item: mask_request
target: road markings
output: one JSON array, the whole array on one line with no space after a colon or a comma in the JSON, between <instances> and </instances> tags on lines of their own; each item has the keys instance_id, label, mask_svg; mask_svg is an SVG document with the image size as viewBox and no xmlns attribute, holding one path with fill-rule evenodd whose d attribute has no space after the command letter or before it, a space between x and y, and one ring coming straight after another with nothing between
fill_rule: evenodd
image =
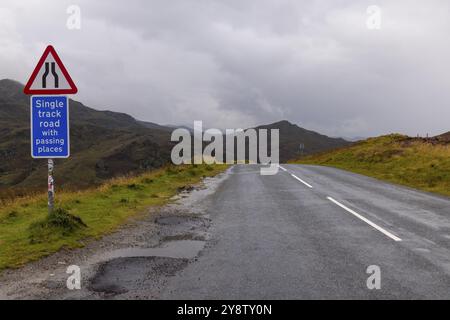
<instances>
[{"instance_id":1,"label":"road markings","mask_svg":"<svg viewBox=\"0 0 450 320\"><path fill-rule=\"evenodd\" d=\"M310 188L313 188L312 185L311 185L295 175L291 173L290 175L305 185ZM287 171L289 171L283 167L279 165L278 166L279 168L286 172Z\"/></svg>"},{"instance_id":2,"label":"road markings","mask_svg":"<svg viewBox=\"0 0 450 320\"><path fill-rule=\"evenodd\" d=\"M355 216L368 224L374 228L387 236L395 241L401 241L403 240L396 236L364 217L357 213L351 209L340 203L334 199L330 197L327 197L328 201L329 200L340 207L344 209Z\"/></svg>"},{"instance_id":3,"label":"road markings","mask_svg":"<svg viewBox=\"0 0 450 320\"><path fill-rule=\"evenodd\" d=\"M293 174L290 175L305 185L310 188L313 188L311 185L306 182L295 175Z\"/></svg>"}]
</instances>

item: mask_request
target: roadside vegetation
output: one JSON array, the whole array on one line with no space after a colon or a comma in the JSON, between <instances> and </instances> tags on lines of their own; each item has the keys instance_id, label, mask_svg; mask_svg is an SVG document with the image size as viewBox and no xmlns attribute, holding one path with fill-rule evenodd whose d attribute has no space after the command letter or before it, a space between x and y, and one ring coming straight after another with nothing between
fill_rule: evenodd
<instances>
[{"instance_id":1,"label":"roadside vegetation","mask_svg":"<svg viewBox=\"0 0 450 320\"><path fill-rule=\"evenodd\" d=\"M298 159L290 163L312 164L330 166L343 169L387 181L427 191L450 196L450 143L436 139L412 138L397 134L370 138L347 147Z\"/></svg>"},{"instance_id":2,"label":"roadside vegetation","mask_svg":"<svg viewBox=\"0 0 450 320\"><path fill-rule=\"evenodd\" d=\"M95 189L76 192L70 192L56 193L55 210L50 216L47 211L47 195L43 194L9 201L0 208L0 271L6 268L18 267L24 264L55 252L62 248L71 248L82 247L86 242L100 237L115 230L130 218L146 214L148 207L160 206L168 202L172 196L189 186L200 182L202 178L216 175L226 169L227 165L187 165L185 166L171 166L134 177L124 177L114 179Z\"/></svg>"}]
</instances>

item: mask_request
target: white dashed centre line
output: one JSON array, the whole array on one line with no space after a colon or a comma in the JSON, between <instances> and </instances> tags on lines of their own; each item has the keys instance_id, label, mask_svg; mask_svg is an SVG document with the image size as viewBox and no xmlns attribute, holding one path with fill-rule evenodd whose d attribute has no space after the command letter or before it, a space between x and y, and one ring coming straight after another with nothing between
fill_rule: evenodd
<instances>
[{"instance_id":1,"label":"white dashed centre line","mask_svg":"<svg viewBox=\"0 0 450 320\"><path fill-rule=\"evenodd\" d=\"M340 207L344 209L361 220L365 222L374 228L387 236L395 241L401 241L403 240L393 234L374 223L357 213L351 209L340 203L334 199L330 197L327 197L328 201L329 200Z\"/></svg>"},{"instance_id":2,"label":"white dashed centre line","mask_svg":"<svg viewBox=\"0 0 450 320\"><path fill-rule=\"evenodd\" d=\"M390 238L395 241L403 241L400 238L388 231L379 226L368 219L362 216L353 210L342 204L331 197L327 197L327 199L345 210L371 226L382 233ZM291 176L305 185L310 188L314 188L310 184L295 175L291 173L290 174ZM286 172L288 170L279 165L278 166L279 168Z\"/></svg>"},{"instance_id":3,"label":"white dashed centre line","mask_svg":"<svg viewBox=\"0 0 450 320\"><path fill-rule=\"evenodd\" d=\"M311 185L306 182L295 175L293 174L290 175L305 185L310 188L313 188Z\"/></svg>"}]
</instances>

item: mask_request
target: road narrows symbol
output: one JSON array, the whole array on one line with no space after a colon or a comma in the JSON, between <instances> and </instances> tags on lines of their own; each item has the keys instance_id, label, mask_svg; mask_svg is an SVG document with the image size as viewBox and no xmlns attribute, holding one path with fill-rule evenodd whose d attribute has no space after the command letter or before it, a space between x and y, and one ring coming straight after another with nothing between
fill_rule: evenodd
<instances>
[{"instance_id":1,"label":"road narrows symbol","mask_svg":"<svg viewBox=\"0 0 450 320\"><path fill-rule=\"evenodd\" d=\"M42 77L42 88L47 88L47 77L49 73L49 63L51 66L51 72L54 79L54 86L55 88L59 88L59 79L58 75L55 70L55 62L50 62L52 63L46 62L45 63L45 71Z\"/></svg>"},{"instance_id":2,"label":"road narrows symbol","mask_svg":"<svg viewBox=\"0 0 450 320\"><path fill-rule=\"evenodd\" d=\"M50 44L45 50L42 56L38 62L33 72L24 89L25 94L47 95L64 94L73 94L77 93L77 88L61 60L53 47Z\"/></svg>"}]
</instances>

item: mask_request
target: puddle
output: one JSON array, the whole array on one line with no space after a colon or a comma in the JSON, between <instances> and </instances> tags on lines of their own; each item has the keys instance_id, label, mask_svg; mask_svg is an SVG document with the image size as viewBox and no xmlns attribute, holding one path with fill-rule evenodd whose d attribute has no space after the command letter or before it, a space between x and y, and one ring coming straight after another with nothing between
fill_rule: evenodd
<instances>
[{"instance_id":1,"label":"puddle","mask_svg":"<svg viewBox=\"0 0 450 320\"><path fill-rule=\"evenodd\" d=\"M198 254L205 246L205 242L196 240L180 240L178 241L171 241L167 242L162 246L154 248L128 248L115 250L108 254L109 259L121 258L140 257L163 257L185 259L190 259L195 258Z\"/></svg>"}]
</instances>

